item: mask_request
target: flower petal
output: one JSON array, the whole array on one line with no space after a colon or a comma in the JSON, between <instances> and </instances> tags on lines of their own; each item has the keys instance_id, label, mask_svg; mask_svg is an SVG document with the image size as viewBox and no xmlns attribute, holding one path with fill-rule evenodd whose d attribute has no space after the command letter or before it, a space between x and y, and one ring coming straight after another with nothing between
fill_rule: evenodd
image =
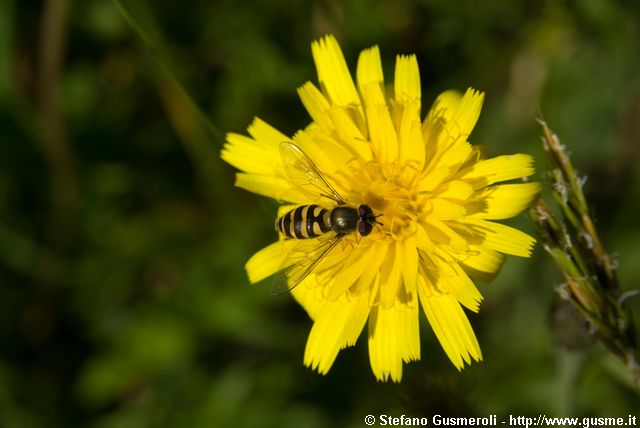
<instances>
[{"instance_id":1,"label":"flower petal","mask_svg":"<svg viewBox=\"0 0 640 428\"><path fill-rule=\"evenodd\" d=\"M397 307L385 309L380 306L372 306L369 318L369 330L368 337L370 364L377 379L383 381L390 379L395 382L400 382L402 375L402 362L420 359L420 351L417 303L414 297L410 303Z\"/></svg>"},{"instance_id":2,"label":"flower petal","mask_svg":"<svg viewBox=\"0 0 640 428\"><path fill-rule=\"evenodd\" d=\"M273 146L265 144L261 144L249 137L234 133L228 133L226 137L227 142L224 146L220 154L222 159L228 163L241 170L266 175L274 175L280 161L280 156Z\"/></svg>"},{"instance_id":3,"label":"flower petal","mask_svg":"<svg viewBox=\"0 0 640 428\"><path fill-rule=\"evenodd\" d=\"M407 163L411 163L415 164L417 171L423 168L425 160L425 146L421 129L421 125L419 115L419 106L414 108L406 102L402 107L399 132L398 137L398 162L402 164Z\"/></svg>"},{"instance_id":4,"label":"flower petal","mask_svg":"<svg viewBox=\"0 0 640 428\"><path fill-rule=\"evenodd\" d=\"M435 164L438 166L445 166L449 169L450 173L456 172L459 167L464 164L473 152L470 144L462 140L456 141L444 151Z\"/></svg>"},{"instance_id":5,"label":"flower petal","mask_svg":"<svg viewBox=\"0 0 640 428\"><path fill-rule=\"evenodd\" d=\"M434 250L435 246L434 242L430 238L426 230L426 227L422 224L418 224L416 228L415 237L415 241L416 247L420 250L428 253Z\"/></svg>"},{"instance_id":6,"label":"flower petal","mask_svg":"<svg viewBox=\"0 0 640 428\"><path fill-rule=\"evenodd\" d=\"M358 59L356 75L357 77L358 88L361 94L364 94L364 89L367 85L372 84L379 85L382 90L383 88L384 81L379 49L377 45L370 48L363 50L360 54Z\"/></svg>"},{"instance_id":7,"label":"flower petal","mask_svg":"<svg viewBox=\"0 0 640 428\"><path fill-rule=\"evenodd\" d=\"M433 264L434 269L426 269L425 274L431 284L441 293L453 295L462 305L475 312L479 311L479 303L483 300L482 296L474 284L458 264L454 257L447 254L445 251L440 250L427 259Z\"/></svg>"},{"instance_id":8,"label":"flower petal","mask_svg":"<svg viewBox=\"0 0 640 428\"><path fill-rule=\"evenodd\" d=\"M371 252L368 260L369 264L367 268L360 277L354 293L360 293L365 290L373 290L375 279L379 276L382 265L386 262L388 249L391 246L384 243L380 244L376 243L371 246ZM372 295L373 298L378 296Z\"/></svg>"},{"instance_id":9,"label":"flower petal","mask_svg":"<svg viewBox=\"0 0 640 428\"><path fill-rule=\"evenodd\" d=\"M329 114L335 127L337 135L345 144L345 145L364 160L367 161L372 159L371 149L362 130L363 128L366 133L366 125L359 126L354 122L352 118L344 108L338 107L331 107Z\"/></svg>"},{"instance_id":10,"label":"flower petal","mask_svg":"<svg viewBox=\"0 0 640 428\"><path fill-rule=\"evenodd\" d=\"M404 286L405 294L414 293L416 289L416 283L418 271L419 256L416 241L413 237L408 237L402 244L398 246L399 252L399 260L401 260L401 270ZM424 230L421 226L420 230Z\"/></svg>"},{"instance_id":11,"label":"flower petal","mask_svg":"<svg viewBox=\"0 0 640 428\"><path fill-rule=\"evenodd\" d=\"M430 293L426 291L426 285L424 281L418 289L421 304L429 322L433 329L446 354L458 370L462 369L465 361L468 365L472 358L477 361L481 360L482 356L478 342L466 316L455 297L451 295Z\"/></svg>"},{"instance_id":12,"label":"flower petal","mask_svg":"<svg viewBox=\"0 0 640 428\"><path fill-rule=\"evenodd\" d=\"M282 240L271 244L255 253L247 262L245 266L250 282L255 283L277 272L282 263L283 259L296 244L295 240Z\"/></svg>"},{"instance_id":13,"label":"flower petal","mask_svg":"<svg viewBox=\"0 0 640 428\"><path fill-rule=\"evenodd\" d=\"M332 365L340 349L354 344L366 321L369 310L368 302L369 296L365 294L348 298L344 293L337 301L325 301L318 313L308 338L304 356L304 364L322 374L326 374Z\"/></svg>"},{"instance_id":14,"label":"flower petal","mask_svg":"<svg viewBox=\"0 0 640 428\"><path fill-rule=\"evenodd\" d=\"M328 129L333 129L333 124L329 115L328 112L330 106L329 103L317 87L310 82L307 82L298 88L298 93L302 102L312 119L319 124L319 125Z\"/></svg>"},{"instance_id":15,"label":"flower petal","mask_svg":"<svg viewBox=\"0 0 640 428\"><path fill-rule=\"evenodd\" d=\"M429 116L438 116L443 118L445 122L450 121L458 109L462 98L461 92L454 90L448 90L439 95L434 102L429 112Z\"/></svg>"},{"instance_id":16,"label":"flower petal","mask_svg":"<svg viewBox=\"0 0 640 428\"><path fill-rule=\"evenodd\" d=\"M318 281L317 275L311 273L299 286L294 288L291 293L295 299L304 309L312 320L317 320L325 303L324 297L322 293L322 288Z\"/></svg>"},{"instance_id":17,"label":"flower petal","mask_svg":"<svg viewBox=\"0 0 640 428\"><path fill-rule=\"evenodd\" d=\"M440 198L453 200L458 201L464 201L468 200L473 193L473 187L466 182L459 180L452 180L444 183L435 190L434 195Z\"/></svg>"},{"instance_id":18,"label":"flower petal","mask_svg":"<svg viewBox=\"0 0 640 428\"><path fill-rule=\"evenodd\" d=\"M473 276L483 281L488 282L493 280L501 268L506 258L503 254L497 251L485 248L481 246L470 245L468 254L461 262L465 270Z\"/></svg>"},{"instance_id":19,"label":"flower petal","mask_svg":"<svg viewBox=\"0 0 640 428\"><path fill-rule=\"evenodd\" d=\"M282 141L290 141L290 138L280 132L259 118L255 118L251 125L248 127L248 131L252 138L234 133L227 134L227 142L224 146L221 155L222 159L241 170L247 172L284 176L284 172L281 167L279 146Z\"/></svg>"},{"instance_id":20,"label":"flower petal","mask_svg":"<svg viewBox=\"0 0 640 428\"><path fill-rule=\"evenodd\" d=\"M346 256L342 264L342 268L333 270L334 272L331 285L326 296L327 300L334 300L345 293L361 276L365 269L369 267L370 255L373 250L371 245L365 248L357 247L352 249Z\"/></svg>"},{"instance_id":21,"label":"flower petal","mask_svg":"<svg viewBox=\"0 0 640 428\"><path fill-rule=\"evenodd\" d=\"M294 142L309 158L322 173L333 184L333 176L339 168L352 158L352 154L333 138L325 133L318 127L312 127L305 130L298 131L293 138Z\"/></svg>"},{"instance_id":22,"label":"flower petal","mask_svg":"<svg viewBox=\"0 0 640 428\"><path fill-rule=\"evenodd\" d=\"M447 219L455 219L460 217L465 214L465 208L458 203L451 202L445 199L436 198L430 201L431 206L432 210L430 214L433 218L440 219L440 220Z\"/></svg>"},{"instance_id":23,"label":"flower petal","mask_svg":"<svg viewBox=\"0 0 640 428\"><path fill-rule=\"evenodd\" d=\"M429 162L424 174L419 188L424 191L430 191L435 189L445 181L445 179L450 179L465 163L473 153L473 151L470 144L463 140L459 140L448 143L442 143Z\"/></svg>"},{"instance_id":24,"label":"flower petal","mask_svg":"<svg viewBox=\"0 0 640 428\"><path fill-rule=\"evenodd\" d=\"M450 124L456 124L458 133L459 134L451 133L454 138L457 138L459 135L468 137L475 126L480 114L484 98L484 93L473 89L474 88L468 88L461 100L451 119Z\"/></svg>"},{"instance_id":25,"label":"flower petal","mask_svg":"<svg viewBox=\"0 0 640 428\"><path fill-rule=\"evenodd\" d=\"M309 201L309 195L296 189L292 189L289 181L272 175L264 175L248 173L237 173L235 185L251 192L272 198L277 200L301 204Z\"/></svg>"},{"instance_id":26,"label":"flower petal","mask_svg":"<svg viewBox=\"0 0 640 428\"><path fill-rule=\"evenodd\" d=\"M524 154L517 154L513 155L506 155L480 161L474 164L469 168L458 172L461 179L481 179L484 186L498 182L527 177L534 173L533 163L534 161L532 156Z\"/></svg>"},{"instance_id":27,"label":"flower petal","mask_svg":"<svg viewBox=\"0 0 640 428\"><path fill-rule=\"evenodd\" d=\"M401 346L400 353L404 362L416 361L421 358L421 353L419 329L419 306L416 287L413 292L408 295L406 304L399 305L396 309L396 315L398 319L398 324L397 335Z\"/></svg>"},{"instance_id":28,"label":"flower petal","mask_svg":"<svg viewBox=\"0 0 640 428\"><path fill-rule=\"evenodd\" d=\"M439 95L433 105L429 114L432 119L436 117L441 117L444 121L446 129L444 133L453 140L461 139L466 140L473 129L479 117L484 98L484 93L477 91L469 87L462 98L457 91L447 91Z\"/></svg>"},{"instance_id":29,"label":"flower petal","mask_svg":"<svg viewBox=\"0 0 640 428\"><path fill-rule=\"evenodd\" d=\"M457 220L461 227L458 227L451 221L450 226L463 237L470 243L483 246L488 249L495 250L507 254L523 257L528 257L530 256L536 240L527 234L516 229L505 225L489 221L477 219L465 218Z\"/></svg>"},{"instance_id":30,"label":"flower petal","mask_svg":"<svg viewBox=\"0 0 640 428\"><path fill-rule=\"evenodd\" d=\"M368 324L369 328L368 338L369 356L371 367L374 374L377 379L382 381L386 381L390 378L395 382L400 382L402 375L402 359L399 353L399 346L396 335L395 312L395 308L385 309L378 306L371 307Z\"/></svg>"},{"instance_id":31,"label":"flower petal","mask_svg":"<svg viewBox=\"0 0 640 428\"><path fill-rule=\"evenodd\" d=\"M342 348L355 345L358 338L363 329L366 322L369 316L371 299L369 293L363 293L357 296L351 295L344 296L353 306L353 311L351 317L345 325L342 335Z\"/></svg>"},{"instance_id":32,"label":"flower petal","mask_svg":"<svg viewBox=\"0 0 640 428\"><path fill-rule=\"evenodd\" d=\"M420 192L424 193L428 193L434 191L437 187L441 185L446 178L450 176L450 169L445 166L440 166L437 168L433 168L423 176L420 182L419 187Z\"/></svg>"},{"instance_id":33,"label":"flower petal","mask_svg":"<svg viewBox=\"0 0 640 428\"><path fill-rule=\"evenodd\" d=\"M520 183L518 184L507 184L491 186L483 192L485 196L480 196L478 201L469 205L467 210L469 217L491 220L504 219L514 217L527 208L530 203L541 189L540 183ZM478 212L474 212L477 205L481 206Z\"/></svg>"},{"instance_id":34,"label":"flower petal","mask_svg":"<svg viewBox=\"0 0 640 428\"><path fill-rule=\"evenodd\" d=\"M323 38L313 42L311 47L318 74L318 79L322 87L326 92L332 104L341 106L360 105L360 100L342 52L334 36L328 35Z\"/></svg>"},{"instance_id":35,"label":"flower petal","mask_svg":"<svg viewBox=\"0 0 640 428\"><path fill-rule=\"evenodd\" d=\"M427 234L433 241L449 246L455 250L455 251L466 252L468 248L467 242L463 236L453 229L445 222L434 218L427 218L423 224L424 227Z\"/></svg>"},{"instance_id":36,"label":"flower petal","mask_svg":"<svg viewBox=\"0 0 640 428\"><path fill-rule=\"evenodd\" d=\"M401 270L398 262L399 244L395 243L388 246L388 251L384 262L381 267L380 275L381 279L380 288L380 298L379 303L384 309L393 307L397 300L399 290L401 283Z\"/></svg>"},{"instance_id":37,"label":"flower petal","mask_svg":"<svg viewBox=\"0 0 640 428\"><path fill-rule=\"evenodd\" d=\"M419 70L417 60L415 55L398 55L396 59L394 87L394 96L396 101L405 104L410 104L419 111L421 99L421 87Z\"/></svg>"},{"instance_id":38,"label":"flower petal","mask_svg":"<svg viewBox=\"0 0 640 428\"><path fill-rule=\"evenodd\" d=\"M364 102L368 128L372 149L378 161L382 164L390 163L396 160L398 152L398 143L397 136L385 98L382 88L377 83L370 83L364 86L362 94Z\"/></svg>"}]
</instances>

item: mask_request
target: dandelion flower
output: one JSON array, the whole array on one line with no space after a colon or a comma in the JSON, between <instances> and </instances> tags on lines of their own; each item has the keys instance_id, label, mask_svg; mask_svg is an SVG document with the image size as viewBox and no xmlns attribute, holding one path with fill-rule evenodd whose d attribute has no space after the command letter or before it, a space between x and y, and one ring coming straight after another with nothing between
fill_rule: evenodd
<instances>
[{"instance_id":1,"label":"dandelion flower","mask_svg":"<svg viewBox=\"0 0 640 428\"><path fill-rule=\"evenodd\" d=\"M336 203L291 184L280 156L281 142L291 142L304 151L348 205L356 207L364 203L383 216L366 238L354 233L345 236L291 293L313 320L304 355L304 364L326 375L341 349L354 345L366 323L370 365L377 380L401 381L403 363L420 359L419 314L421 307L445 353L458 370L482 357L480 347L463 308L477 313L482 296L468 275L488 281L498 273L506 254L524 257L530 256L535 240L523 232L493 221L512 217L524 210L539 190L539 183L507 183L533 174L533 159L525 153L486 159L467 140L479 116L484 94L470 88L464 95L449 90L438 97L425 118L421 120L421 88L416 55L397 56L393 88L385 88L378 46L363 51L358 58L355 84L335 37L327 36L312 43L312 52L318 73L319 87L307 81L297 91L313 122L290 138L256 117L248 129L249 136L229 133L221 157L239 170L235 185L282 202L278 217L297 206L315 204L330 210ZM297 240L281 238L258 252L245 265L251 282L255 283L276 273Z\"/></svg>"}]
</instances>

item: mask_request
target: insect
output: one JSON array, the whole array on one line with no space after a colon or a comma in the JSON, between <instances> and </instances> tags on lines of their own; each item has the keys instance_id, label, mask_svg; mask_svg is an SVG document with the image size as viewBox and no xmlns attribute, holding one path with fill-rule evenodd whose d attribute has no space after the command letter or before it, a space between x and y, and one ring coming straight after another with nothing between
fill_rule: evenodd
<instances>
[{"instance_id":1,"label":"insect","mask_svg":"<svg viewBox=\"0 0 640 428\"><path fill-rule=\"evenodd\" d=\"M327 180L311 159L296 145L290 142L281 142L280 152L287 176L292 186L332 200L337 204L333 209L326 209L314 204L298 206L276 220L276 228L288 239L295 239L300 241L286 256L274 278L272 293L277 295L287 293L301 283L345 236L355 232L364 237L372 232L374 224L383 224L376 220L381 214L376 216L368 205L349 206Z\"/></svg>"}]
</instances>

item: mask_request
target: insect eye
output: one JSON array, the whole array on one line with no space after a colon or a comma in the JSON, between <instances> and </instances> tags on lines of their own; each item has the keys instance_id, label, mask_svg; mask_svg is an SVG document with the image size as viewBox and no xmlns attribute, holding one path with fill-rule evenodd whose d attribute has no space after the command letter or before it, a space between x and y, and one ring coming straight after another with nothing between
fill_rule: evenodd
<instances>
[{"instance_id":1,"label":"insect eye","mask_svg":"<svg viewBox=\"0 0 640 428\"><path fill-rule=\"evenodd\" d=\"M361 236L365 236L369 235L372 231L373 227L370 223L362 220L358 222L358 231Z\"/></svg>"},{"instance_id":2,"label":"insect eye","mask_svg":"<svg viewBox=\"0 0 640 428\"><path fill-rule=\"evenodd\" d=\"M372 215L373 215L371 208L366 205L360 205L358 209L360 218L367 218Z\"/></svg>"}]
</instances>

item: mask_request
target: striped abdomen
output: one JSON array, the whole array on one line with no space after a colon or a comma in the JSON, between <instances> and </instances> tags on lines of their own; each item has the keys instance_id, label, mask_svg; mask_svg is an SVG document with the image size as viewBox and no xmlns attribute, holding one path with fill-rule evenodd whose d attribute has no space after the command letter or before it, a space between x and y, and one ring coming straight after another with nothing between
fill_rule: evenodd
<instances>
[{"instance_id":1,"label":"striped abdomen","mask_svg":"<svg viewBox=\"0 0 640 428\"><path fill-rule=\"evenodd\" d=\"M290 211L278 219L276 223L278 230L289 238L304 239L314 238L323 234L331 230L329 211L316 205L304 205L296 208Z\"/></svg>"}]
</instances>

